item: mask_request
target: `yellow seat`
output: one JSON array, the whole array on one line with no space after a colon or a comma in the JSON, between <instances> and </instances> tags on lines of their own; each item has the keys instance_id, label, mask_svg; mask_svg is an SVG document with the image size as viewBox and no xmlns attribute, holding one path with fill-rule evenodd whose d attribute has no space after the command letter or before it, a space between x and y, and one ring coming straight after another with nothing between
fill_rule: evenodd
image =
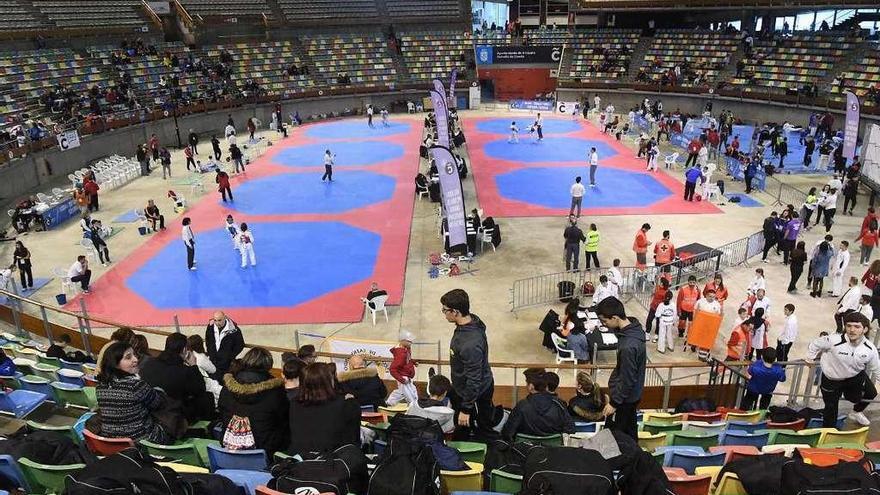
<instances>
[{"instance_id":1,"label":"yellow seat","mask_svg":"<svg viewBox=\"0 0 880 495\"><path fill-rule=\"evenodd\" d=\"M749 495L736 475L731 472L726 472L721 478L713 495Z\"/></svg>"},{"instance_id":2,"label":"yellow seat","mask_svg":"<svg viewBox=\"0 0 880 495\"><path fill-rule=\"evenodd\" d=\"M667 437L666 433L661 433L653 434L643 431L638 431L638 443L641 448L649 452L653 452L658 447L665 446L667 442Z\"/></svg>"},{"instance_id":3,"label":"yellow seat","mask_svg":"<svg viewBox=\"0 0 880 495\"><path fill-rule=\"evenodd\" d=\"M659 424L665 424L670 425L678 422L682 422L684 418L684 414L680 413L679 414L675 414L656 412L651 413L645 413L643 418L643 422L651 422Z\"/></svg>"},{"instance_id":4,"label":"yellow seat","mask_svg":"<svg viewBox=\"0 0 880 495\"><path fill-rule=\"evenodd\" d=\"M757 423L762 420L764 415L764 411L756 410L758 411L753 411L740 413L736 412L728 412L726 418L728 422L735 421L740 421L753 423Z\"/></svg>"},{"instance_id":5,"label":"yellow seat","mask_svg":"<svg viewBox=\"0 0 880 495\"><path fill-rule=\"evenodd\" d=\"M377 412L385 414L387 418L391 419L390 418L397 414L401 414L405 413L408 409L408 405L404 403L392 406L379 406Z\"/></svg>"},{"instance_id":6,"label":"yellow seat","mask_svg":"<svg viewBox=\"0 0 880 495\"><path fill-rule=\"evenodd\" d=\"M863 446L867 440L869 427L865 426L856 430L842 431L831 428L823 428L824 431L821 436L818 445L820 447L824 445L835 443L848 443L857 444Z\"/></svg>"},{"instance_id":7,"label":"yellow seat","mask_svg":"<svg viewBox=\"0 0 880 495\"><path fill-rule=\"evenodd\" d=\"M441 489L443 494L448 494L458 491L478 491L482 490L482 481L483 465L475 462L465 462L469 469L465 471L440 471Z\"/></svg>"},{"instance_id":8,"label":"yellow seat","mask_svg":"<svg viewBox=\"0 0 880 495\"><path fill-rule=\"evenodd\" d=\"M699 466L695 468L695 475L699 476L703 475L707 475L712 476L711 485L714 485L718 476L721 472L722 466Z\"/></svg>"},{"instance_id":9,"label":"yellow seat","mask_svg":"<svg viewBox=\"0 0 880 495\"><path fill-rule=\"evenodd\" d=\"M762 453L773 453L784 452L785 457L792 457L794 450L798 448L811 448L810 444L775 444L771 445L766 445L761 448Z\"/></svg>"},{"instance_id":10,"label":"yellow seat","mask_svg":"<svg viewBox=\"0 0 880 495\"><path fill-rule=\"evenodd\" d=\"M209 474L210 472L208 469L201 467L178 463L170 462L159 462L158 464L172 469L173 470L178 473L186 473Z\"/></svg>"}]
</instances>

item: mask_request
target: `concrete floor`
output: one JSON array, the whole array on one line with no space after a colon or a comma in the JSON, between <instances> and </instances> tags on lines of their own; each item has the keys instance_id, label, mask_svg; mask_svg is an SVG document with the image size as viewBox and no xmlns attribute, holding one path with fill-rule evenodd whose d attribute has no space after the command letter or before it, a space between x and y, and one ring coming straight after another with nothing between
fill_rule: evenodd
<instances>
[{"instance_id":1,"label":"concrete floor","mask_svg":"<svg viewBox=\"0 0 880 495\"><path fill-rule=\"evenodd\" d=\"M554 358L541 345L537 327L549 307L561 313L562 304L531 308L513 314L510 310L510 292L515 280L563 270L561 235L566 218L497 218L503 230L503 242L497 252L485 252L470 266L476 273L453 277L428 278L428 255L443 249L436 233L436 204L416 199L406 272L405 295L401 306L389 308L389 323L381 317L374 327L368 319L355 324L286 325L249 326L243 329L247 342L294 348L294 332L395 341L400 328L412 330L422 342L440 341L441 356L445 359L452 328L441 315L439 297L452 288L464 288L471 296L472 311L487 322L492 361L499 362L550 365ZM715 247L757 232L772 208L773 197L759 192L753 196L766 206L762 208L746 208L730 203L719 206L723 213L702 215L671 215L603 216L580 220L596 223L602 235L599 259L604 266L619 256L625 266L635 264L631 246L634 233L646 220L654 226L649 237L655 241L663 230L670 229L676 246L696 242ZM769 339L773 345L781 327L783 305L790 302L798 307L801 334L791 353L793 358L803 357L808 342L823 330L833 329L832 315L837 298L812 299L803 290L794 296L786 293L789 269L773 254L768 265L756 258L750 266L729 269L724 275L730 294L721 334L713 351L721 356L738 305L745 297L745 289L758 265L765 269L771 306L770 315L772 322ZM20 238L32 252L35 277L49 277L54 266L68 267L79 253L75 245L80 236L78 222L70 221L55 231L26 234ZM176 216L165 196L170 184L154 172L151 176L137 179L120 189L101 195L101 212L95 215L106 223L131 208L143 208L147 199L155 199L169 222ZM145 240L137 234L136 224L124 224L125 230L111 238L108 245L115 260L121 260ZM832 232L836 240L847 239L853 244L868 201L862 197L854 217L839 214ZM782 175L781 180L803 189L827 183L827 177ZM33 299L55 306L54 295L61 291L57 279L34 295ZM655 348L649 352L651 361L692 361L696 355L679 352L658 356ZM479 207L471 175L463 183L467 208ZM266 142L279 139L275 132L264 131L257 134L264 139L250 150L252 159L266 148ZM509 115L508 111L462 111L462 118ZM424 345L415 349L416 358L436 357L437 345ZM185 174L183 152L173 152L173 172L181 175ZM514 378L511 370L498 370L495 381L510 384ZM803 236L809 247L825 233L815 228ZM0 244L0 256L12 260L12 243ZM726 180L728 191L743 192L743 185ZM644 310L631 302L629 310L643 320ZM848 274L860 276L864 270L853 261ZM148 336L152 347L161 348L163 337ZM100 277L111 269L93 265L94 277ZM421 117L394 115L392 119L408 119L420 126ZM73 325L73 317L54 315L53 320ZM303 337L299 343L320 344L320 339ZM204 332L204 327L183 328L185 333ZM94 328L96 334L109 334L109 329ZM168 328L173 322L156 322L156 326ZM682 171L671 172L680 181ZM198 200L183 191L191 203ZM89 298L101 298L101 293L92 293ZM206 188L213 201L214 189ZM851 249L857 262L858 248ZM614 357L606 355L601 360L608 362ZM427 372L426 367L421 367L420 378Z\"/></svg>"}]
</instances>

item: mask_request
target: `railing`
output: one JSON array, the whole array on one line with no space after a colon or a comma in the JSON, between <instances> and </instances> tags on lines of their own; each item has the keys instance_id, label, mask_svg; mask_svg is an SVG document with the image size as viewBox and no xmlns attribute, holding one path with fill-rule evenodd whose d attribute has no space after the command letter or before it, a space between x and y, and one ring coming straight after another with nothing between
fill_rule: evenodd
<instances>
[{"instance_id":1,"label":"railing","mask_svg":"<svg viewBox=\"0 0 880 495\"><path fill-rule=\"evenodd\" d=\"M148 3L144 0L142 0L141 7L154 25L162 30L163 24L161 20L157 14Z\"/></svg>"},{"instance_id":2,"label":"railing","mask_svg":"<svg viewBox=\"0 0 880 495\"><path fill-rule=\"evenodd\" d=\"M767 177L767 186L763 192L772 195L775 199L773 205L780 205L784 206L790 204L794 205L797 211L807 197L807 193L772 176Z\"/></svg>"},{"instance_id":3,"label":"railing","mask_svg":"<svg viewBox=\"0 0 880 495\"><path fill-rule=\"evenodd\" d=\"M187 11L178 0L173 0L172 5L173 8L177 14L178 18L181 19L186 27L191 30L195 28L195 22L191 15Z\"/></svg>"},{"instance_id":4,"label":"railing","mask_svg":"<svg viewBox=\"0 0 880 495\"><path fill-rule=\"evenodd\" d=\"M606 273L606 268L597 268L591 271L566 271L535 276L514 281L511 291L511 311L515 312L526 308L558 302L562 296L560 287L565 281L574 284L574 293L569 295L578 296L583 294L582 289L586 282L592 283L594 287L598 287L598 279L600 275ZM646 283L652 268L642 269L635 267L619 267L624 283L619 287L620 296L628 297L635 293Z\"/></svg>"}]
</instances>

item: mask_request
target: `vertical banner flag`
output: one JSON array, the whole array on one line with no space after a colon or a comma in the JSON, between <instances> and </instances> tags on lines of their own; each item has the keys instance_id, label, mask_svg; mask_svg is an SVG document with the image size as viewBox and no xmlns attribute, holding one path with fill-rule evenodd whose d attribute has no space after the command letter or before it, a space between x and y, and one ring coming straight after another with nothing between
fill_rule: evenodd
<instances>
[{"instance_id":1,"label":"vertical banner flag","mask_svg":"<svg viewBox=\"0 0 880 495\"><path fill-rule=\"evenodd\" d=\"M437 143L442 146L449 147L450 143L448 120L448 111L445 90L439 80L434 79L435 87L439 85L439 90L435 89L430 91L437 127Z\"/></svg>"},{"instance_id":2,"label":"vertical banner flag","mask_svg":"<svg viewBox=\"0 0 880 495\"><path fill-rule=\"evenodd\" d=\"M435 145L430 150L435 161L439 175L442 203L447 221L447 231L449 235L449 247L467 244L465 209L460 178L456 161L448 147ZM438 126L441 124L438 117Z\"/></svg>"},{"instance_id":3,"label":"vertical banner flag","mask_svg":"<svg viewBox=\"0 0 880 495\"><path fill-rule=\"evenodd\" d=\"M858 98L853 92L846 90L846 116L844 132L843 149L843 153L844 157L851 160L854 156L856 147L859 127L860 113L860 106Z\"/></svg>"},{"instance_id":4,"label":"vertical banner flag","mask_svg":"<svg viewBox=\"0 0 880 495\"><path fill-rule=\"evenodd\" d=\"M457 78L457 68L453 68L450 79L449 98L449 106L453 109L457 107L457 101L455 93L455 89Z\"/></svg>"}]
</instances>

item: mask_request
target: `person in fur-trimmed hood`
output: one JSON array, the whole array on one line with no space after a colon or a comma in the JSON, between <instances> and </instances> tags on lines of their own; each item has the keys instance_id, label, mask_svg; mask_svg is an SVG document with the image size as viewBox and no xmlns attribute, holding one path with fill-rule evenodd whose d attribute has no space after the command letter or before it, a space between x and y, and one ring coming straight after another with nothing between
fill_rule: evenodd
<instances>
[{"instance_id":1,"label":"person in fur-trimmed hood","mask_svg":"<svg viewBox=\"0 0 880 495\"><path fill-rule=\"evenodd\" d=\"M248 351L238 363L239 369L223 375L223 385L218 402L218 408L224 430L235 416L248 419L253 437L254 444L252 448L266 450L270 457L277 451L286 449L289 442L289 402L286 395L283 378L274 378L270 373L273 363L272 355L265 349L256 347Z\"/></svg>"},{"instance_id":2,"label":"person in fur-trimmed hood","mask_svg":"<svg viewBox=\"0 0 880 495\"><path fill-rule=\"evenodd\" d=\"M352 355L348 361L348 370L338 374L338 380L339 384L344 391L353 395L361 406L371 405L375 408L385 405L385 398L387 394L387 390L383 381L379 378L377 369L374 367L366 367L364 357L360 355Z\"/></svg>"}]
</instances>

